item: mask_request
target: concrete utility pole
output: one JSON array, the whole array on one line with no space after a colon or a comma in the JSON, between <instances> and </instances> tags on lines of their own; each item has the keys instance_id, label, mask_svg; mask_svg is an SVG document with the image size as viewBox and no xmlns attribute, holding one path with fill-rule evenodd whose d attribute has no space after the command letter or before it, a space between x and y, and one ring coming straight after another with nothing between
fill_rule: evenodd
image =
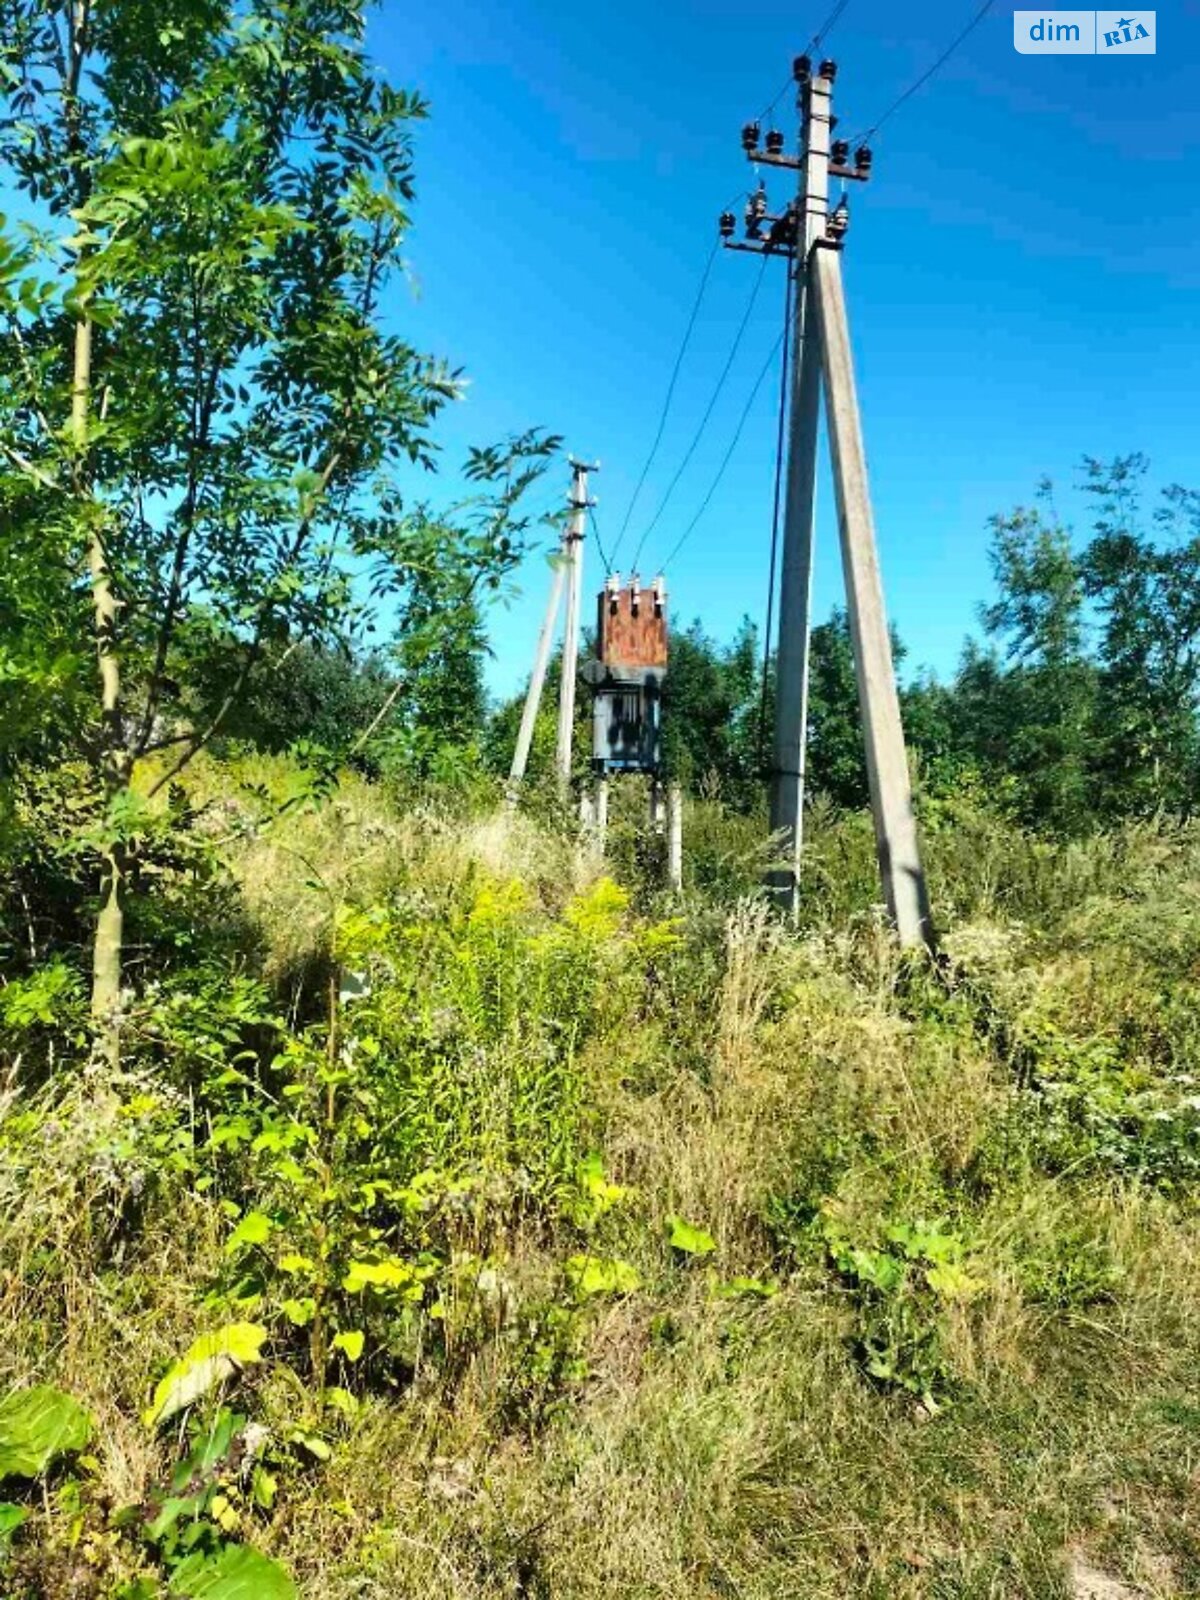
<instances>
[{"instance_id":1,"label":"concrete utility pole","mask_svg":"<svg viewBox=\"0 0 1200 1600\"><path fill-rule=\"evenodd\" d=\"M757 123L743 128L742 145L751 161L800 171L799 198L780 215L771 216L762 184L746 209L746 240L733 242L735 219L728 211L721 217L721 235L730 249L784 255L794 276L795 336L776 690L775 764L771 800L772 826L785 831L786 867L772 878L788 908L795 910L802 840L815 481L821 380L823 373L836 487L842 554L881 881L887 904L904 945L932 944L933 936L919 846L870 503L861 425L855 391L840 259L849 213L844 200L828 214L828 176L865 182L873 165L870 149L860 146L850 167L848 142L833 139L832 91L837 65L823 60L814 75L807 55L794 61L802 114L802 156L785 155L783 134L771 130L761 151Z\"/></svg>"},{"instance_id":2,"label":"concrete utility pole","mask_svg":"<svg viewBox=\"0 0 1200 1600\"><path fill-rule=\"evenodd\" d=\"M857 401L839 251L819 242L813 253L812 270L824 368L828 424L833 460L841 547L878 859L885 898L903 945L932 944L932 925L912 803L910 778L873 522L860 415Z\"/></svg>"},{"instance_id":3,"label":"concrete utility pole","mask_svg":"<svg viewBox=\"0 0 1200 1600\"><path fill-rule=\"evenodd\" d=\"M777 650L774 757L770 797L771 831L781 833L785 865L771 877L789 911L796 908L803 835L816 474L821 377L819 344L814 332L808 262L813 245L826 234L832 78L824 76L824 62L821 75L801 86L803 160L797 199L798 239L790 261L794 326L783 549Z\"/></svg>"},{"instance_id":4,"label":"concrete utility pole","mask_svg":"<svg viewBox=\"0 0 1200 1600\"><path fill-rule=\"evenodd\" d=\"M536 649L534 664L528 689L509 778L509 800L514 803L517 789L524 777L536 722L565 580L567 562L565 533L555 561L550 594Z\"/></svg>"},{"instance_id":5,"label":"concrete utility pole","mask_svg":"<svg viewBox=\"0 0 1200 1600\"><path fill-rule=\"evenodd\" d=\"M590 503L587 492L589 470L598 470L598 463L591 468L572 459L573 482L571 499L572 513L564 542L567 602L559 707L556 759L556 767L560 789L565 793L570 784L578 661L579 625L586 513Z\"/></svg>"},{"instance_id":6,"label":"concrete utility pole","mask_svg":"<svg viewBox=\"0 0 1200 1600\"><path fill-rule=\"evenodd\" d=\"M599 470L595 465L590 469L572 460L571 518L563 534L554 567L550 593L539 636L509 778L508 797L511 805L526 771L564 589L568 591L568 614L564 645L563 680L560 696L556 768L569 780L578 646L578 623L584 520L589 503L586 492L588 470ZM566 732L565 770L563 764L564 721ZM564 706L569 694L569 708Z\"/></svg>"}]
</instances>

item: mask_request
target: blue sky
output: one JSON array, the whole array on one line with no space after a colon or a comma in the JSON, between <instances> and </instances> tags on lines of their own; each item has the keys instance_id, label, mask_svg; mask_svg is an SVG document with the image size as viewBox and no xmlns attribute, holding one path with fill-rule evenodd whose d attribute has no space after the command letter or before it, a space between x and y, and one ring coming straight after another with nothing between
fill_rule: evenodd
<instances>
[{"instance_id":1,"label":"blue sky","mask_svg":"<svg viewBox=\"0 0 1200 1600\"><path fill-rule=\"evenodd\" d=\"M1079 457L1144 449L1156 483L1200 483L1196 394L1200 357L1200 0L1157 11L1158 54L1133 57L1034 57L1014 51L1011 9L995 8L930 84L904 106L875 140L875 178L855 189L844 265L888 608L910 650L908 666L950 672L989 587L987 518L1030 498L1043 474L1056 479L1059 508L1072 518ZM725 0L576 7L539 0L455 0L405 7L386 0L373 19L372 48L394 81L423 90L433 108L419 135L410 285L397 285L390 315L416 343L465 367L471 386L439 428L449 470L467 447L539 423L563 434L568 449L603 463L594 485L604 543L612 547L647 450L721 207L756 181L740 150L739 127L772 99L829 7L737 6ZM697 617L720 638L766 611L776 375L763 384L736 454L708 511L667 573L676 625ZM921 8L852 0L822 49L839 62L835 107L847 135L869 125L949 42L977 8L973 0L928 0ZM716 261L660 449L622 552L627 559L691 441L760 269L751 257L723 252ZM645 548L643 575L663 560L698 508L780 326L783 263L771 262L735 366L689 469ZM511 693L526 674L548 579L542 554L525 564L515 601L492 616L494 691ZM842 596L831 483L824 466L818 498L817 617ZM774 120L794 141L794 95L787 93ZM589 544L586 590L601 586L601 561ZM783 174L767 174L771 200L786 198ZM422 491L453 495L452 471ZM565 462L543 497L566 488Z\"/></svg>"}]
</instances>

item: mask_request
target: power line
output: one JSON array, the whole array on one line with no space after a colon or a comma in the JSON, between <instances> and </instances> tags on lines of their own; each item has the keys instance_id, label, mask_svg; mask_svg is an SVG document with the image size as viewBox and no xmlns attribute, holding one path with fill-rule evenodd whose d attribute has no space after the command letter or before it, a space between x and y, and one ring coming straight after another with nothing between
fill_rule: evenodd
<instances>
[{"instance_id":1,"label":"power line","mask_svg":"<svg viewBox=\"0 0 1200 1600\"><path fill-rule=\"evenodd\" d=\"M662 565L663 570L669 567L706 512L732 458L758 392L784 341L782 332L772 346L768 356L753 385L727 449L716 474L700 506Z\"/></svg>"},{"instance_id":2,"label":"power line","mask_svg":"<svg viewBox=\"0 0 1200 1600\"><path fill-rule=\"evenodd\" d=\"M555 494L548 501L544 501L540 510L529 514L529 521L535 524L551 522L559 526L565 519L568 509L561 494Z\"/></svg>"},{"instance_id":3,"label":"power line","mask_svg":"<svg viewBox=\"0 0 1200 1600\"><path fill-rule=\"evenodd\" d=\"M613 549L613 561L617 558L635 508L662 440L671 403L684 358L687 351L715 260L720 251L719 239L714 245L703 267L696 295L674 363L659 417L653 441L638 478ZM790 74L771 100L759 114L758 121L766 121L795 80ZM740 188L723 209L728 209L737 203L743 192ZM834 13L834 21L850 0L841 0ZM833 22L827 19L825 31ZM815 35L813 48L819 40Z\"/></svg>"},{"instance_id":4,"label":"power line","mask_svg":"<svg viewBox=\"0 0 1200 1600\"><path fill-rule=\"evenodd\" d=\"M869 140L891 117L939 71L992 8L995 0L986 0L983 4L940 57L897 98L869 129L853 138L850 143L855 144Z\"/></svg>"},{"instance_id":5,"label":"power line","mask_svg":"<svg viewBox=\"0 0 1200 1600\"><path fill-rule=\"evenodd\" d=\"M653 441L640 472L613 549L613 558L615 562L663 436L676 385L698 316L714 263L720 251L719 239L713 246L703 268L696 294L679 349L675 359L659 416ZM766 121L793 80L789 78L759 115L759 121ZM738 202L744 190L740 188L723 209L727 210Z\"/></svg>"},{"instance_id":6,"label":"power line","mask_svg":"<svg viewBox=\"0 0 1200 1600\"><path fill-rule=\"evenodd\" d=\"M810 51L816 51L850 4L852 0L838 0L812 37L806 49ZM766 121L784 95L796 82L794 74L790 74L773 98L759 115L758 121Z\"/></svg>"},{"instance_id":7,"label":"power line","mask_svg":"<svg viewBox=\"0 0 1200 1600\"><path fill-rule=\"evenodd\" d=\"M815 51L819 49L825 38L839 19L849 4L851 0L839 0L819 30L814 35L809 46L810 50Z\"/></svg>"},{"instance_id":8,"label":"power line","mask_svg":"<svg viewBox=\"0 0 1200 1600\"><path fill-rule=\"evenodd\" d=\"M633 555L631 565L636 570L638 560L647 540L661 518L699 443L732 367L751 316L764 275L767 258L764 256L759 272L755 279L745 310L725 363L700 422L684 455L652 519L643 532Z\"/></svg>"},{"instance_id":9,"label":"power line","mask_svg":"<svg viewBox=\"0 0 1200 1600\"><path fill-rule=\"evenodd\" d=\"M694 302L672 370L653 441L638 478L613 550L613 558L615 562L643 487L663 436L671 403L681 368L701 306L713 265L720 250L719 239L713 246L703 270Z\"/></svg>"},{"instance_id":10,"label":"power line","mask_svg":"<svg viewBox=\"0 0 1200 1600\"><path fill-rule=\"evenodd\" d=\"M757 120L762 123L769 118L784 95L794 84L794 79L790 74L775 95L759 114Z\"/></svg>"},{"instance_id":11,"label":"power line","mask_svg":"<svg viewBox=\"0 0 1200 1600\"><path fill-rule=\"evenodd\" d=\"M613 558L615 562L663 436L680 371L687 351L715 260L720 248L719 240L713 247L704 265L696 295L674 363L651 446L638 477L613 549ZM816 50L849 5L851 0L839 0L810 41L809 50ZM775 94L759 114L757 121L767 122L782 98L795 83L794 74L789 74ZM727 210L737 203L743 191L739 189L723 209Z\"/></svg>"},{"instance_id":12,"label":"power line","mask_svg":"<svg viewBox=\"0 0 1200 1600\"><path fill-rule=\"evenodd\" d=\"M598 552L605 569L606 575L612 573L614 569L613 562L608 559L602 542L594 509L590 504L587 508Z\"/></svg>"}]
</instances>

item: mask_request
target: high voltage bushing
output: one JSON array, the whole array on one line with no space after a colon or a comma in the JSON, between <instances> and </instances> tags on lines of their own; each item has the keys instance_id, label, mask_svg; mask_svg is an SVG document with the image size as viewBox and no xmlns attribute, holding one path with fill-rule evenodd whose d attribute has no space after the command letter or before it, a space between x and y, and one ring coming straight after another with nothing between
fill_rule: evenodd
<instances>
[{"instance_id":1,"label":"high voltage bushing","mask_svg":"<svg viewBox=\"0 0 1200 1600\"><path fill-rule=\"evenodd\" d=\"M871 177L872 151L865 145L860 146L856 152L854 166L849 165L849 141L837 140L831 146L829 164L829 175L846 180L865 182Z\"/></svg>"}]
</instances>

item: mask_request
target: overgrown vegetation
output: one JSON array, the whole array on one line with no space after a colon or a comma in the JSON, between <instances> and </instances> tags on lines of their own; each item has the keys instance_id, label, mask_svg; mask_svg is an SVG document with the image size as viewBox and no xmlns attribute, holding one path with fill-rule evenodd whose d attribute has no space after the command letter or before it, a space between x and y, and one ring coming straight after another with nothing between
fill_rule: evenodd
<instances>
[{"instance_id":1,"label":"overgrown vegetation","mask_svg":"<svg viewBox=\"0 0 1200 1600\"><path fill-rule=\"evenodd\" d=\"M1139 456L1084 467L1098 517L1082 542L1059 524L1049 495L993 526L997 596L953 680L904 690L941 959L902 958L880 911L844 616L814 633L810 810L799 926L784 925L764 893L762 661L752 628L724 646L694 627L674 639L666 757L688 790L685 888L670 893L638 781L614 784L607 856L536 774L517 809L500 800L517 707L485 705L486 598L514 567L533 528L524 500L556 443L536 430L470 457L471 498L439 511L418 492L455 379L382 328L378 303L404 238L419 101L379 79L363 49L363 9L346 3L85 5L0 0L0 161L38 220L0 229L0 1584L5 1600L438 1596L463 1600L1051 1599L1082 1595L1079 1573L1146 1599L1200 1593L1195 1507L1200 1339L1200 830L1191 817L1197 755L1197 497L1172 487L1145 526Z\"/></svg>"},{"instance_id":2,"label":"overgrown vegetation","mask_svg":"<svg viewBox=\"0 0 1200 1600\"><path fill-rule=\"evenodd\" d=\"M94 799L91 838L100 881L90 1007L103 1024L110 1061L117 1061L128 906L143 832L134 767L150 755L163 757L150 792L167 787L296 646L345 642L372 630L382 600L399 620L398 684L476 626L475 590L498 583L517 557L524 523L517 506L553 443L536 432L471 454L464 475L484 491L475 502L442 513L400 490L404 467L433 465L432 421L458 390L454 374L383 328L380 305L400 257L413 192L411 126L426 113L421 99L384 82L363 50L364 7L332 0L277 4L176 0L161 8L9 0L0 7L0 171L32 208L33 219L0 234L0 404L0 512L5 522L5 700L39 698L52 714L32 729L18 712L2 751L30 736L87 762Z\"/></svg>"},{"instance_id":3,"label":"overgrown vegetation","mask_svg":"<svg viewBox=\"0 0 1200 1600\"><path fill-rule=\"evenodd\" d=\"M16 1595L216 1593L248 1563L262 1594L602 1595L1065 1594L1067 1553L1077 1550L1151 1594L1187 1594L1200 1579L1200 1553L1189 1518L1200 1276L1192 1193L1197 1155L1195 830L1141 824L1082 843L1047 844L968 800L928 820L931 873L948 921L942 974L903 962L871 902L871 834L860 815L815 817L803 933L791 936L752 889L759 870L736 817L699 800L689 816L691 888L673 900L633 863L622 888L569 832L446 795L420 810L355 776L254 827L260 799L298 781L287 760L195 765L195 802L213 785L226 797L224 866L211 865L207 913L188 902L193 946L131 1003L121 1074L87 1058L78 988L41 970L4 988L10 1088L0 1135L4 1196L3 1382L19 1410L31 1383L67 1396L87 1420L34 1487L8 1469L8 1590Z\"/></svg>"}]
</instances>

